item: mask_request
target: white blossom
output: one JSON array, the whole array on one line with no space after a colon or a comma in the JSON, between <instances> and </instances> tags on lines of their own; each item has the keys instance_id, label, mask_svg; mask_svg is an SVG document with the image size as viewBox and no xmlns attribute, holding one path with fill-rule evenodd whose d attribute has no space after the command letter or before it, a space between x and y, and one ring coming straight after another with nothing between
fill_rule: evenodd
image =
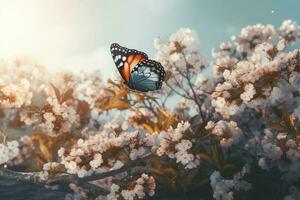
<instances>
[{"instance_id":1,"label":"white blossom","mask_svg":"<svg viewBox=\"0 0 300 200\"><path fill-rule=\"evenodd\" d=\"M0 165L1 165L18 156L19 152L19 143L15 140L11 140L13 141L8 141L5 143L0 143Z\"/></svg>"}]
</instances>

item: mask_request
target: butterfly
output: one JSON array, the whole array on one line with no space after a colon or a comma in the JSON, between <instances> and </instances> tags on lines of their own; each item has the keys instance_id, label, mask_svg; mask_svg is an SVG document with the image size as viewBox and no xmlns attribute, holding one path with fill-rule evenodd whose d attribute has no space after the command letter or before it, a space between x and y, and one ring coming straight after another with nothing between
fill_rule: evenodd
<instances>
[{"instance_id":1,"label":"butterfly","mask_svg":"<svg viewBox=\"0 0 300 200\"><path fill-rule=\"evenodd\" d=\"M134 49L130 49L123 47L116 43L112 43L110 48L113 60L117 68L125 83L130 89L142 92L152 91L160 89L165 78L165 72L163 66L159 62L152 60L148 59L148 57L146 53Z\"/></svg>"}]
</instances>

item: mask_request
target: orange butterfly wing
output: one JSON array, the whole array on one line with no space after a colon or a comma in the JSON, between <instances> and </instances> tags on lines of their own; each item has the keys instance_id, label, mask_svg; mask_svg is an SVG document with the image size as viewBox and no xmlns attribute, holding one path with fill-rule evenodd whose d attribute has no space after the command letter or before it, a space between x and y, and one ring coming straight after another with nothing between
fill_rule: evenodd
<instances>
[{"instance_id":1,"label":"orange butterfly wing","mask_svg":"<svg viewBox=\"0 0 300 200\"><path fill-rule=\"evenodd\" d=\"M127 58L127 59L124 64L123 73L124 77L126 81L129 81L131 72L134 67L135 66L142 61L145 60L145 57L140 54L133 54L131 55Z\"/></svg>"},{"instance_id":2,"label":"orange butterfly wing","mask_svg":"<svg viewBox=\"0 0 300 200\"><path fill-rule=\"evenodd\" d=\"M129 82L131 72L134 67L135 66L142 61L149 58L148 57L144 52L138 51L134 49L129 49L125 47L123 47L116 43L113 43L111 46L111 52L114 62L118 69L118 70L123 78L126 82Z\"/></svg>"}]
</instances>

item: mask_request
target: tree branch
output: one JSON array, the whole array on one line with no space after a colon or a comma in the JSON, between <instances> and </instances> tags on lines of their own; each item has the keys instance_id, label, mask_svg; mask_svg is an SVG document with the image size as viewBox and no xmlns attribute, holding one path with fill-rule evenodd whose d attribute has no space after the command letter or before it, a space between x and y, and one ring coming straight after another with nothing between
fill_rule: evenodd
<instances>
[{"instance_id":1,"label":"tree branch","mask_svg":"<svg viewBox=\"0 0 300 200\"><path fill-rule=\"evenodd\" d=\"M8 179L16 180L20 181L31 182L36 183L43 182L40 176L40 172L17 172L6 168L2 166L0 168L0 177Z\"/></svg>"},{"instance_id":2,"label":"tree branch","mask_svg":"<svg viewBox=\"0 0 300 200\"><path fill-rule=\"evenodd\" d=\"M64 173L51 177L47 180L41 178L41 172L19 172L8 169L0 165L0 177L12 180L27 182L39 184L50 185L68 186L70 183L74 183L84 188L91 189L97 193L104 193L104 189L90 183L89 182L109 177L127 171L133 167L142 166L146 166L146 160L153 156L151 153L141 158L137 159L126 165L116 170L109 171L105 173L95 174L91 176L80 178L75 174L68 174ZM90 186L93 185L93 187Z\"/></svg>"}]
</instances>

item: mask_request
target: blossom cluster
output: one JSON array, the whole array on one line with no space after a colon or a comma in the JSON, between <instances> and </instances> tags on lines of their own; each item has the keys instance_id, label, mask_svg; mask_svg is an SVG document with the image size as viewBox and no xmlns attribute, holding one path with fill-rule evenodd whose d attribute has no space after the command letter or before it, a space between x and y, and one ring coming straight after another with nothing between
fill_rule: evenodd
<instances>
[{"instance_id":1,"label":"blossom cluster","mask_svg":"<svg viewBox=\"0 0 300 200\"><path fill-rule=\"evenodd\" d=\"M290 43L293 43L297 41L300 37L300 28L295 21L289 20L285 20L282 24L280 28L278 30L279 35L285 40Z\"/></svg>"},{"instance_id":2,"label":"blossom cluster","mask_svg":"<svg viewBox=\"0 0 300 200\"><path fill-rule=\"evenodd\" d=\"M189 169L196 168L200 163L200 159L199 155L194 154L193 149L192 151L193 144L191 141L185 138L185 132L189 129L190 125L188 122L182 122L177 124L177 128L171 128L167 131L163 131L159 133L155 133L149 136L148 135L147 144L152 146L152 150L159 156L167 155L170 159L175 159L177 163L179 163L183 165L185 169Z\"/></svg>"},{"instance_id":3,"label":"blossom cluster","mask_svg":"<svg viewBox=\"0 0 300 200\"><path fill-rule=\"evenodd\" d=\"M228 122L221 120L216 123L215 123L211 121L208 122L205 128L209 131L211 132L211 134L216 136L220 142L220 145L223 147L229 147L234 144L237 144L240 140L242 136L241 129L238 127L236 122L232 121Z\"/></svg>"},{"instance_id":4,"label":"blossom cluster","mask_svg":"<svg viewBox=\"0 0 300 200\"><path fill-rule=\"evenodd\" d=\"M282 25L277 29L271 25L259 25L249 26L243 29L239 36L233 38L232 42L222 43L219 51L213 51L213 55L216 60L214 67L214 71L215 75L219 76L219 81L211 95L212 99L212 105L219 114L224 118L236 121L240 130L232 133L238 133L236 139L239 143L240 147L234 146L242 152L239 153L235 152L226 156L236 156L241 158L246 162L253 164L253 160L261 169L270 171L275 170L280 171L281 180L289 184L297 182L300 178L298 171L300 166L298 134L299 130L299 69L300 57L299 50L285 51L290 44L299 40L300 28L296 23L290 20L285 20ZM222 128L212 134L218 136L221 146L226 134L222 133ZM213 130L214 124L209 122L206 128ZM242 131L244 140L240 141Z\"/></svg>"},{"instance_id":5,"label":"blossom cluster","mask_svg":"<svg viewBox=\"0 0 300 200\"><path fill-rule=\"evenodd\" d=\"M146 109L134 109L130 110L129 110L127 114L127 123L137 128L144 128L144 124L150 124L152 120L154 117L153 113Z\"/></svg>"},{"instance_id":6,"label":"blossom cluster","mask_svg":"<svg viewBox=\"0 0 300 200\"><path fill-rule=\"evenodd\" d=\"M93 76L92 74L86 82L81 86L78 89L77 96L78 94L78 99L83 100L88 103L89 106L93 113L98 113L103 111L103 107L110 101L114 94L113 91L109 90L108 88L104 87L102 80L97 76Z\"/></svg>"},{"instance_id":7,"label":"blossom cluster","mask_svg":"<svg viewBox=\"0 0 300 200\"><path fill-rule=\"evenodd\" d=\"M186 87L192 85L191 80L201 72L205 67L206 63L202 55L200 50L199 43L196 32L188 28L183 28L178 31L169 37L168 41L163 42L158 39L154 40L154 45L157 50L155 58L164 66L166 73L166 79L165 81L168 87L171 92L178 90L176 93L186 97L192 95L191 89L194 90L194 85L193 88Z\"/></svg>"},{"instance_id":8,"label":"blossom cluster","mask_svg":"<svg viewBox=\"0 0 300 200\"><path fill-rule=\"evenodd\" d=\"M42 121L39 126L43 129L50 135L57 135L57 134L69 132L74 124L79 121L79 117L76 112L76 111L73 106L68 106L66 102L60 103L57 98L52 97L48 97L46 101L48 101L43 109L42 116L41 122Z\"/></svg>"},{"instance_id":9,"label":"blossom cluster","mask_svg":"<svg viewBox=\"0 0 300 200\"><path fill-rule=\"evenodd\" d=\"M261 109L278 104L287 103L293 103L293 91L296 91L298 87L298 79L299 75L298 71L299 53L297 49L291 52L285 52L284 50L289 41L287 41L283 38L274 42L279 33L275 31L274 27L270 25L265 26L259 25L255 26L250 26L242 30L240 36L235 39L233 43L221 44L220 48L220 52L214 52L213 55L216 59L215 69L215 73L221 76L222 80L218 83L212 95L212 104L215 108L217 112L221 113L225 117L236 115L244 111L246 108ZM244 57L233 52L247 53ZM248 42L254 40L253 37L258 40L253 44ZM296 28L292 32L294 33L300 29ZM293 26L298 26L294 23ZM286 24L287 22L282 23Z\"/></svg>"},{"instance_id":10,"label":"blossom cluster","mask_svg":"<svg viewBox=\"0 0 300 200\"><path fill-rule=\"evenodd\" d=\"M13 165L17 165L20 164L31 157L33 153L33 148L34 144L30 136L25 135L25 136L20 137L18 141L19 145L18 144L19 154L18 152L17 156L10 160L11 161L7 164Z\"/></svg>"},{"instance_id":11,"label":"blossom cluster","mask_svg":"<svg viewBox=\"0 0 300 200\"><path fill-rule=\"evenodd\" d=\"M177 32L171 35L167 43L163 43L157 39L154 41L154 45L157 50L156 59L164 66L166 71L172 73L173 76L179 73L181 69L191 68L191 70L199 71L203 66L204 68L204 63L203 58L200 52L199 41L196 32L188 28L182 28Z\"/></svg>"},{"instance_id":12,"label":"blossom cluster","mask_svg":"<svg viewBox=\"0 0 300 200\"><path fill-rule=\"evenodd\" d=\"M249 165L245 165L240 172L236 173L233 177L233 179L224 179L221 175L219 171L215 171L211 174L210 179L210 183L213 189L213 197L218 200L230 200L234 199L233 197L234 193L233 190L238 191L246 191L250 189L251 188L251 184L244 180L242 180L243 177L249 173L250 167Z\"/></svg>"},{"instance_id":13,"label":"blossom cluster","mask_svg":"<svg viewBox=\"0 0 300 200\"><path fill-rule=\"evenodd\" d=\"M280 134L266 128L263 135L259 137L258 136L250 139L245 146L245 149L250 153L258 157L258 164L262 169L269 170L275 167L280 170L283 174L282 178L290 182L297 181L300 176L298 170L300 166L300 150L299 143L289 137L288 133L281 132Z\"/></svg>"},{"instance_id":14,"label":"blossom cluster","mask_svg":"<svg viewBox=\"0 0 300 200\"><path fill-rule=\"evenodd\" d=\"M97 199L141 199L153 196L155 189L167 188L187 194L191 191L198 191L193 187L211 187L213 192L207 192L216 199L233 199L237 194L246 192L250 189L253 179L247 179L250 174L250 165L254 172L265 173L265 177L276 175L283 185L282 194L286 199L299 198L300 160L300 145L299 141L300 125L300 50L289 50L289 46L300 39L300 26L290 20L285 20L278 29L272 25L259 24L245 27L239 35L232 37L231 41L222 43L219 49L212 52L214 58L213 69L214 77L205 77L203 71L206 65L201 54L197 34L190 29L184 28L171 35L166 42L155 40L156 58L165 68L167 74L164 86L160 91L147 94L132 92L121 83L110 81L106 85L97 73L76 75L71 73L49 74L49 84L42 80L43 68L34 63L20 61L8 62L0 61L0 87L0 119L4 122L1 128L14 127L33 134L20 137L18 142L9 140L0 145L0 165L7 163L11 165L34 163L41 169L40 178L46 180L63 172L91 179L96 174L118 172L112 176L99 180L94 180L94 185L110 191L106 197L100 195ZM85 186L72 184L69 186L75 193L65 198L88 198ZM177 95L169 105L168 97ZM210 176L210 186L206 181ZM125 169L129 171L118 173Z\"/></svg>"},{"instance_id":15,"label":"blossom cluster","mask_svg":"<svg viewBox=\"0 0 300 200\"><path fill-rule=\"evenodd\" d=\"M7 141L6 143L1 143L0 146L0 165L1 165L18 156L19 152L19 143L15 140L11 141Z\"/></svg>"},{"instance_id":16,"label":"blossom cluster","mask_svg":"<svg viewBox=\"0 0 300 200\"><path fill-rule=\"evenodd\" d=\"M88 176L96 172L104 172L121 168L124 164L122 160L127 158L122 158L122 151L128 150L131 152L129 158L132 160L144 155L145 151L142 147L138 147L138 139L139 135L137 131L127 132L123 132L119 135L110 127L106 126L103 130L93 135L89 135L87 139L79 139L74 147L68 151L67 149L61 148L58 153L62 161L61 162L65 167L69 173L76 174L80 177Z\"/></svg>"},{"instance_id":17,"label":"blossom cluster","mask_svg":"<svg viewBox=\"0 0 300 200\"><path fill-rule=\"evenodd\" d=\"M24 105L28 105L31 103L31 99L33 94L30 87L30 83L25 79L21 79L18 83L6 83L2 80L0 80L0 105L6 108L19 108Z\"/></svg>"},{"instance_id":18,"label":"blossom cluster","mask_svg":"<svg viewBox=\"0 0 300 200\"><path fill-rule=\"evenodd\" d=\"M49 180L49 178L54 176L62 172L63 171L62 164L57 162L48 162L43 165L43 172L42 170L39 174L40 179L45 180Z\"/></svg>"},{"instance_id":19,"label":"blossom cluster","mask_svg":"<svg viewBox=\"0 0 300 200\"><path fill-rule=\"evenodd\" d=\"M140 177L133 181L127 187L123 188L116 184L112 184L111 187L110 192L106 197L107 200L116 200L121 199L128 200L139 199L143 199L147 196L151 197L155 194L155 190L156 186L155 179L151 176L148 175L144 173Z\"/></svg>"}]
</instances>

